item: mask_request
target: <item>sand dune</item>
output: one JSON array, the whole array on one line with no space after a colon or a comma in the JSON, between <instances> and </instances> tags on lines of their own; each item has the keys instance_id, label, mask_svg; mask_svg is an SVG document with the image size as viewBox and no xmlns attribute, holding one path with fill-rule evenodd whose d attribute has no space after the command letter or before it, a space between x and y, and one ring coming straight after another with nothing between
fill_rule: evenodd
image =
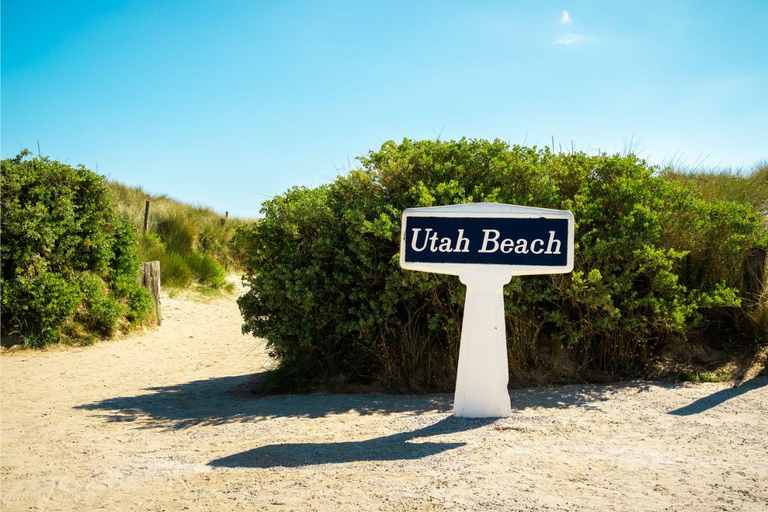
<instances>
[{"instance_id":1,"label":"sand dune","mask_svg":"<svg viewBox=\"0 0 768 512\"><path fill-rule=\"evenodd\" d=\"M577 385L511 391L513 417L501 420L461 420L450 418L452 396L439 394L420 396L311 394L255 398L248 393L250 381L270 364L263 343L240 333L240 316L233 299L217 299L206 303L164 297L162 329L82 349L6 352L2 358L2 510L445 510L766 510L768 499L768 377L758 377L735 389L725 384L697 385L635 382L604 386Z\"/></svg>"}]
</instances>

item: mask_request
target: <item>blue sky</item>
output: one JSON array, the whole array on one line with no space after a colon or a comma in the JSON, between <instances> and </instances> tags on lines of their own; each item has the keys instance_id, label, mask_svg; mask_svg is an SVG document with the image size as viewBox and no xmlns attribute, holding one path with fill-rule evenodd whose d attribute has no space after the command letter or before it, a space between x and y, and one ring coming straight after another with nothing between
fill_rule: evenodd
<instances>
[{"instance_id":1,"label":"blue sky","mask_svg":"<svg viewBox=\"0 0 768 512\"><path fill-rule=\"evenodd\" d=\"M768 157L768 1L728 1L594 2L431 1L345 2L142 0L65 1L2 0L2 158L13 157L23 146L63 161L86 166L119 181L241 216L256 217L262 201L295 185L318 185L356 165L355 158L389 140L475 137L538 145L562 144L590 151L620 152L630 145L649 162L747 169Z\"/></svg>"}]
</instances>

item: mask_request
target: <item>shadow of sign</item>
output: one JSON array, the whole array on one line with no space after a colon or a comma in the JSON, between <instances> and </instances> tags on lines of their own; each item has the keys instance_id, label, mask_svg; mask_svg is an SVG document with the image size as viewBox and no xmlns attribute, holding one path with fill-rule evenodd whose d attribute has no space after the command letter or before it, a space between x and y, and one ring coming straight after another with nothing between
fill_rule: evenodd
<instances>
[{"instance_id":1,"label":"shadow of sign","mask_svg":"<svg viewBox=\"0 0 768 512\"><path fill-rule=\"evenodd\" d=\"M464 446L465 442L421 442L419 439L471 430L491 424L496 419L472 419L448 417L430 426L413 431L360 441L323 443L290 443L267 445L211 461L208 465L215 467L261 468L286 467L294 467L367 461L411 460L427 457Z\"/></svg>"},{"instance_id":2,"label":"shadow of sign","mask_svg":"<svg viewBox=\"0 0 768 512\"><path fill-rule=\"evenodd\" d=\"M368 394L336 394L318 393L302 395L275 395L264 397L255 397L250 394L251 384L259 375L248 374L193 381L176 385L147 388L145 393L133 396L118 396L75 407L77 409L97 412L99 417L109 422L136 422L137 428L182 429L199 425L220 425L232 423L263 421L279 417L319 418L352 412L362 415L410 412L421 414L440 412L449 412L452 404L452 396L445 394L435 394L427 396Z\"/></svg>"},{"instance_id":3,"label":"shadow of sign","mask_svg":"<svg viewBox=\"0 0 768 512\"><path fill-rule=\"evenodd\" d=\"M255 397L250 393L254 381L260 379L260 374L246 374L198 380L172 385L146 388L143 393L132 396L112 396L96 402L76 406L75 409L96 412L95 416L109 422L134 422L138 429L183 429L200 425L221 425L233 423L264 421L281 417L304 418L320 418L353 412L360 415L410 413L418 414L449 413L454 402L451 394L399 395L376 393L349 394L325 393ZM550 388L529 388L509 391L513 410L521 411L530 408L555 408L562 409L575 407L597 412L601 411L601 404L612 399L624 388L644 387L644 384L629 383L601 386L573 385ZM656 384L670 387L676 384Z\"/></svg>"},{"instance_id":4,"label":"shadow of sign","mask_svg":"<svg viewBox=\"0 0 768 512\"><path fill-rule=\"evenodd\" d=\"M731 399L742 395L748 392L768 385L768 377L756 377L736 387L727 388L716 392L711 395L699 399L688 405L669 412L669 414L679 416L688 416L704 412L717 406Z\"/></svg>"}]
</instances>

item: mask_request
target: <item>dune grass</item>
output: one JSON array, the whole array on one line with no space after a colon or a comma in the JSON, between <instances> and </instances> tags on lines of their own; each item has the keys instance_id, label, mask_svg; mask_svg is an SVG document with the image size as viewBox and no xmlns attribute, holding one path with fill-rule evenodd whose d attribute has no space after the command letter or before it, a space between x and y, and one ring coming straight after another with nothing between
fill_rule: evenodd
<instances>
[{"instance_id":1,"label":"dune grass","mask_svg":"<svg viewBox=\"0 0 768 512\"><path fill-rule=\"evenodd\" d=\"M670 180L690 186L698 190L706 201L727 200L750 205L758 211L768 215L768 161L757 164L749 171L713 170L688 170L666 169L663 174Z\"/></svg>"},{"instance_id":2,"label":"dune grass","mask_svg":"<svg viewBox=\"0 0 768 512\"><path fill-rule=\"evenodd\" d=\"M205 206L186 204L164 195L152 195L138 187L132 187L113 181L108 184L115 198L118 211L127 214L140 232L138 250L141 261L160 260L163 285L175 288L186 288L194 284L219 290L232 291L233 285L225 280L228 273L238 271L241 259L234 243L235 232L245 221L234 218L229 218ZM142 233L146 200L150 200L150 212L147 233Z\"/></svg>"}]
</instances>

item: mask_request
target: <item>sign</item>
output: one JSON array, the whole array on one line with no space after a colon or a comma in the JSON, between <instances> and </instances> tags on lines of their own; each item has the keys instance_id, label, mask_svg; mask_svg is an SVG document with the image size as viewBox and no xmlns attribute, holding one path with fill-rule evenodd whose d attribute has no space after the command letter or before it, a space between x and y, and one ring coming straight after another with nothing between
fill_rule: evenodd
<instances>
[{"instance_id":1,"label":"sign","mask_svg":"<svg viewBox=\"0 0 768 512\"><path fill-rule=\"evenodd\" d=\"M502 417L511 415L509 398L503 289L513 275L551 274L571 272L573 268L574 220L572 212L494 203L474 203L458 205L405 209L402 218L400 265L405 269L457 275L467 287L461 337L453 415L463 417Z\"/></svg>"},{"instance_id":2,"label":"sign","mask_svg":"<svg viewBox=\"0 0 768 512\"><path fill-rule=\"evenodd\" d=\"M403 214L401 244L401 266L406 269L427 271L457 275L465 265L501 265L514 268L516 275L567 273L573 269L573 215L567 211L491 203L474 203L458 205L407 209Z\"/></svg>"}]
</instances>

